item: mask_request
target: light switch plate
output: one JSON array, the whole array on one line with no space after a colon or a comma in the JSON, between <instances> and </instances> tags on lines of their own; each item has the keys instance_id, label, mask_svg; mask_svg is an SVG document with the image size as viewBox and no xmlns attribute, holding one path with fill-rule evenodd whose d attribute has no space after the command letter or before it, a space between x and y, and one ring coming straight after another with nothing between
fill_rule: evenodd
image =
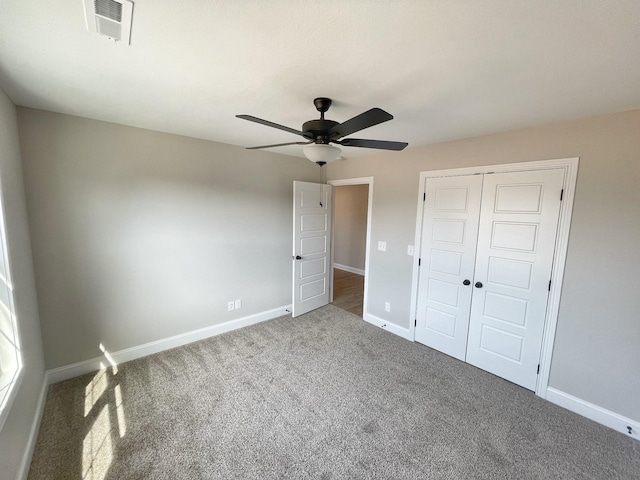
<instances>
[{"instance_id":1,"label":"light switch plate","mask_svg":"<svg viewBox=\"0 0 640 480\"><path fill-rule=\"evenodd\" d=\"M413 245L409 245L407 249L407 255L412 256L414 255L414 247Z\"/></svg>"}]
</instances>

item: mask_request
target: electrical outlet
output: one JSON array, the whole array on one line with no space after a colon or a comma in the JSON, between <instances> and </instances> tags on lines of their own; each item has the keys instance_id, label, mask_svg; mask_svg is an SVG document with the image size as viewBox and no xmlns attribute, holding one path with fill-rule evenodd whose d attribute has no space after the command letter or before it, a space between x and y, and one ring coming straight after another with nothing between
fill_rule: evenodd
<instances>
[{"instance_id":1,"label":"electrical outlet","mask_svg":"<svg viewBox=\"0 0 640 480\"><path fill-rule=\"evenodd\" d=\"M233 311L235 308L235 302L233 301L229 301L228 304L228 311Z\"/></svg>"},{"instance_id":2,"label":"electrical outlet","mask_svg":"<svg viewBox=\"0 0 640 480\"><path fill-rule=\"evenodd\" d=\"M378 244L378 250L383 252L387 250L386 249L387 245L385 241L379 241Z\"/></svg>"},{"instance_id":3,"label":"electrical outlet","mask_svg":"<svg viewBox=\"0 0 640 480\"><path fill-rule=\"evenodd\" d=\"M390 304L389 302L385 302L385 310L386 312L390 312Z\"/></svg>"},{"instance_id":4,"label":"electrical outlet","mask_svg":"<svg viewBox=\"0 0 640 480\"><path fill-rule=\"evenodd\" d=\"M242 307L242 303L241 299L236 299L234 302L234 306L236 310L241 308Z\"/></svg>"},{"instance_id":5,"label":"electrical outlet","mask_svg":"<svg viewBox=\"0 0 640 480\"><path fill-rule=\"evenodd\" d=\"M412 245L408 245L407 251L407 255L412 256L414 255L414 246Z\"/></svg>"}]
</instances>

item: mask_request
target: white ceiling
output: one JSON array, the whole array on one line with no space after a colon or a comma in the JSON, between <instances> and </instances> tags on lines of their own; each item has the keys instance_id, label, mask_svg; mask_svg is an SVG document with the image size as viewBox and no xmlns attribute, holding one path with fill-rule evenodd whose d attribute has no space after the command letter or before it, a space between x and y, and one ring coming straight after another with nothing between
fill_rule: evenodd
<instances>
[{"instance_id":1,"label":"white ceiling","mask_svg":"<svg viewBox=\"0 0 640 480\"><path fill-rule=\"evenodd\" d=\"M357 137L410 142L410 147L581 117L640 108L640 1L636 0L376 0L271 0L267 1L135 0L131 46L122 46L86 30L82 0L0 0L0 85L16 104L244 146L302 140L294 135L235 118L235 114L249 114L298 129L304 121L319 117L311 101L317 96L328 96L335 101L326 117L341 122L374 106L391 112L396 119L353 135ZM372 153L369 149L343 148L345 158ZM300 145L274 150L283 153L302 156Z\"/></svg>"}]
</instances>

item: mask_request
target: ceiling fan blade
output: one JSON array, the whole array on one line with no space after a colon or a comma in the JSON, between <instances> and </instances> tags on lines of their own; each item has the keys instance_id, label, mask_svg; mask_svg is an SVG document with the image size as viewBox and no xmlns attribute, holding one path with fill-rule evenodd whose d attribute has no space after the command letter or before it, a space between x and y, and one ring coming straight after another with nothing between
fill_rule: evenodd
<instances>
[{"instance_id":1,"label":"ceiling fan blade","mask_svg":"<svg viewBox=\"0 0 640 480\"><path fill-rule=\"evenodd\" d=\"M339 143L340 145L354 147L359 147L389 150L400 151L407 147L408 143L404 142L384 141L379 140L357 139L350 138L339 141L335 141L335 143Z\"/></svg>"},{"instance_id":2,"label":"ceiling fan blade","mask_svg":"<svg viewBox=\"0 0 640 480\"><path fill-rule=\"evenodd\" d=\"M303 132L272 122L265 120L249 115L236 115L236 117L242 119L250 121L282 130L299 135L303 136Z\"/></svg>"},{"instance_id":3,"label":"ceiling fan blade","mask_svg":"<svg viewBox=\"0 0 640 480\"><path fill-rule=\"evenodd\" d=\"M373 108L346 121L331 128L329 132L330 136L338 139L351 134L370 127L390 120L394 118L391 114L379 108Z\"/></svg>"},{"instance_id":4,"label":"ceiling fan blade","mask_svg":"<svg viewBox=\"0 0 640 480\"><path fill-rule=\"evenodd\" d=\"M248 147L245 149L251 149L249 150L257 149L261 149L277 147L283 146L294 145L307 145L314 142L312 140L308 142L293 142L277 144L268 145L252 147Z\"/></svg>"}]
</instances>

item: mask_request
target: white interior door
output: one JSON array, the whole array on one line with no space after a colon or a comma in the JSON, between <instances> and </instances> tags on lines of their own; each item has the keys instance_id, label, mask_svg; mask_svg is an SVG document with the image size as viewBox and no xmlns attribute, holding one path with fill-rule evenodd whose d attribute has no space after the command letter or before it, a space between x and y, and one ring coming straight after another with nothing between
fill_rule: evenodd
<instances>
[{"instance_id":1,"label":"white interior door","mask_svg":"<svg viewBox=\"0 0 640 480\"><path fill-rule=\"evenodd\" d=\"M329 303L330 270L329 265L330 255L332 187L329 185L294 181L293 256L293 278L292 313L293 317L306 313Z\"/></svg>"},{"instance_id":2,"label":"white interior door","mask_svg":"<svg viewBox=\"0 0 640 480\"><path fill-rule=\"evenodd\" d=\"M450 177L428 178L425 182L425 200L423 212L423 230L420 253L421 263L419 279L415 340L461 360L465 359L475 260L483 178L482 174Z\"/></svg>"},{"instance_id":3,"label":"white interior door","mask_svg":"<svg viewBox=\"0 0 640 480\"><path fill-rule=\"evenodd\" d=\"M531 390L535 389L545 321L564 175L563 169L485 175L484 180L469 333L466 358L467 362Z\"/></svg>"}]
</instances>

